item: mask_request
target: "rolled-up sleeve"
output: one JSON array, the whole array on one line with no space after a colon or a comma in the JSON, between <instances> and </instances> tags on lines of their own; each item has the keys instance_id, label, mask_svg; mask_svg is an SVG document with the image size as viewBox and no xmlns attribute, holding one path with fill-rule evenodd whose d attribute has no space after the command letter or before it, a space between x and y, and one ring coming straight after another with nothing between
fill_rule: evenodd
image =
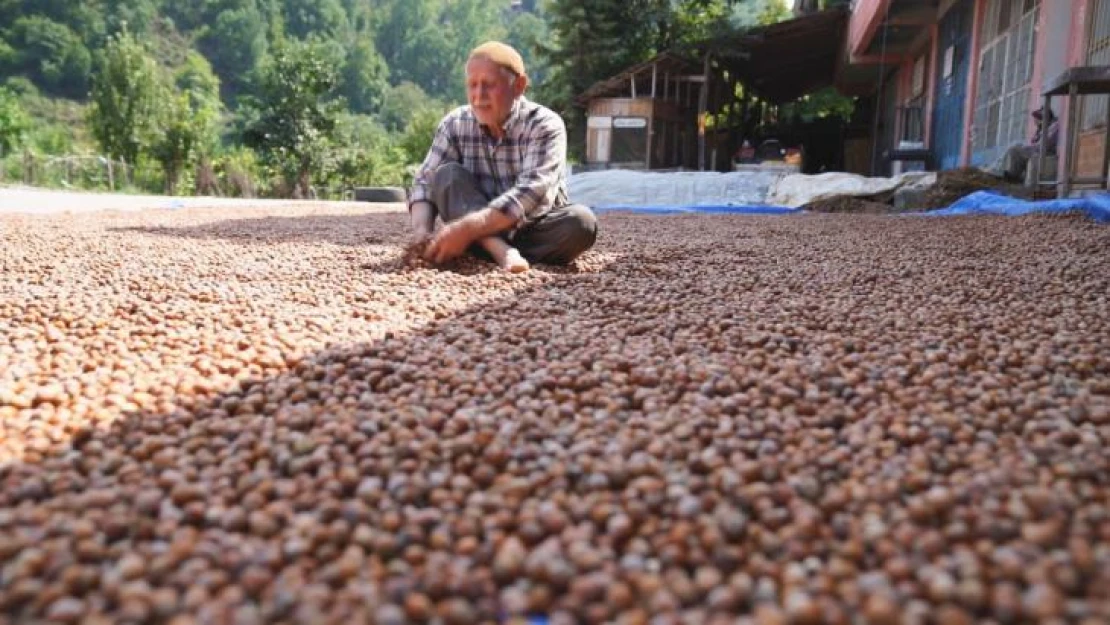
<instances>
[{"instance_id":1,"label":"rolled-up sleeve","mask_svg":"<svg viewBox=\"0 0 1110 625\"><path fill-rule=\"evenodd\" d=\"M432 203L431 194L429 189L431 176L442 164L450 162L461 162L460 152L453 133L454 116L449 115L441 121L434 135L432 144L423 162L415 174L411 194L410 192L408 207L410 212L414 204L422 202Z\"/></svg>"},{"instance_id":2,"label":"rolled-up sleeve","mask_svg":"<svg viewBox=\"0 0 1110 625\"><path fill-rule=\"evenodd\" d=\"M531 132L526 145L521 170L513 187L490 202L490 207L500 211L512 218L520 225L534 217L541 207L550 206L558 190L567 151L567 139L565 125L558 115L551 115L538 122Z\"/></svg>"}]
</instances>

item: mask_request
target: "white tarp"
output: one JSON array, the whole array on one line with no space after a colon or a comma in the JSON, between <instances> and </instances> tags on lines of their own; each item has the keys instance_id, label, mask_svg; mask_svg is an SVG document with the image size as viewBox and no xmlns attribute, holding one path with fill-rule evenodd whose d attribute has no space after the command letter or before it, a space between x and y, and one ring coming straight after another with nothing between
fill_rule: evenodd
<instances>
[{"instance_id":1,"label":"white tarp","mask_svg":"<svg viewBox=\"0 0 1110 625\"><path fill-rule=\"evenodd\" d=\"M894 191L904 186L922 190L936 183L936 174L932 172L906 172L892 178L872 178L841 172L831 172L815 175L805 175L797 174L784 177L771 187L765 202L772 205L795 208L819 200L843 196L866 197Z\"/></svg>"},{"instance_id":2,"label":"white tarp","mask_svg":"<svg viewBox=\"0 0 1110 625\"><path fill-rule=\"evenodd\" d=\"M702 206L757 205L765 204L769 190L774 183L785 175L782 171L752 172L648 172L624 170L607 170L574 174L568 179L568 192L572 202L598 207L611 206Z\"/></svg>"}]
</instances>

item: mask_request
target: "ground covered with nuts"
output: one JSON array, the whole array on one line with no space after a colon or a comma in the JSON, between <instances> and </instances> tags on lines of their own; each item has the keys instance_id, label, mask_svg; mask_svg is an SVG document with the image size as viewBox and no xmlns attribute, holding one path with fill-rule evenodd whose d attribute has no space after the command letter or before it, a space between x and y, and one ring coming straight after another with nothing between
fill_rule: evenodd
<instances>
[{"instance_id":1,"label":"ground covered with nuts","mask_svg":"<svg viewBox=\"0 0 1110 625\"><path fill-rule=\"evenodd\" d=\"M473 260L435 271L404 250L404 216L348 210L223 213L201 210L0 219L0 623L526 623L603 623L911 624L1110 623L1110 229L1079 218L933 218L862 215L767 217L606 215L598 247L573 267L509 276Z\"/></svg>"}]
</instances>

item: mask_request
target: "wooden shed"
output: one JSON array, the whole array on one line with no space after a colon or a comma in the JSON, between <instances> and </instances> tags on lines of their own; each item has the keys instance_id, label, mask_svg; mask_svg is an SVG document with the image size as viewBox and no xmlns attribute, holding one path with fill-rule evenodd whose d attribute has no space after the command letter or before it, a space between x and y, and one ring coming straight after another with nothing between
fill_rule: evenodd
<instances>
[{"instance_id":1,"label":"wooden shed","mask_svg":"<svg viewBox=\"0 0 1110 625\"><path fill-rule=\"evenodd\" d=\"M750 101L759 98L758 112L761 116L765 104L781 104L833 83L847 20L847 11L837 8L774 24L710 38L681 51L672 49L596 83L575 99L587 110L586 164L578 169L728 170L746 125L751 126Z\"/></svg>"},{"instance_id":2,"label":"wooden shed","mask_svg":"<svg viewBox=\"0 0 1110 625\"><path fill-rule=\"evenodd\" d=\"M698 111L704 97L702 86L706 82L704 70L697 62L670 52L666 52L596 84L579 96L578 101L587 108L586 168L663 169L694 168L698 167Z\"/></svg>"}]
</instances>

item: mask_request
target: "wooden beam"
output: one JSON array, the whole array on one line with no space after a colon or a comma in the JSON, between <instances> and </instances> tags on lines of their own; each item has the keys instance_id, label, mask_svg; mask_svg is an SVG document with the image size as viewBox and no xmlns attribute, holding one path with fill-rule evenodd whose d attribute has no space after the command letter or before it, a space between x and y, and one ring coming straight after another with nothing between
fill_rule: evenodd
<instances>
[{"instance_id":1,"label":"wooden beam","mask_svg":"<svg viewBox=\"0 0 1110 625\"><path fill-rule=\"evenodd\" d=\"M699 171L705 171L706 157L706 130L705 128L709 81L708 80L711 54L706 54L703 65L703 76L704 80L700 86L698 108L698 165Z\"/></svg>"}]
</instances>

